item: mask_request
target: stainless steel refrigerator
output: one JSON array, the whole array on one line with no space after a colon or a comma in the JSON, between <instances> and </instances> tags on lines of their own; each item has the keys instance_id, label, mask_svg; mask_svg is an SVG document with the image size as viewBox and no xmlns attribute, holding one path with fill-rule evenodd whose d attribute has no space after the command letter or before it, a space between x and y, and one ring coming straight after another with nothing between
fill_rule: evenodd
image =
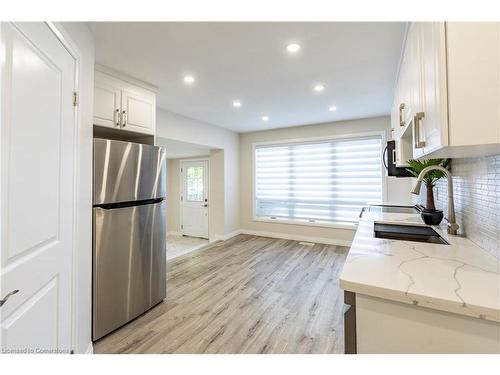
<instances>
[{"instance_id":1,"label":"stainless steel refrigerator","mask_svg":"<svg viewBox=\"0 0 500 375\"><path fill-rule=\"evenodd\" d=\"M95 139L93 167L94 172L93 187L93 339L97 340L143 313L166 298L166 168L165 149L161 147L103 139Z\"/></svg>"}]
</instances>

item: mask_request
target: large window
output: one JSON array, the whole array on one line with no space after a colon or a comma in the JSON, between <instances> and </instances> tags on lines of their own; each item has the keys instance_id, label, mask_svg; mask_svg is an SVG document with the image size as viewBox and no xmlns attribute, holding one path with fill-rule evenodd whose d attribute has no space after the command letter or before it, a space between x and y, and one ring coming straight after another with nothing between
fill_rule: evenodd
<instances>
[{"instance_id":1,"label":"large window","mask_svg":"<svg viewBox=\"0 0 500 375\"><path fill-rule=\"evenodd\" d=\"M361 208L369 202L382 202L381 137L348 139L255 146L255 216L260 219L289 220L314 223L351 223L356 221Z\"/></svg>"}]
</instances>

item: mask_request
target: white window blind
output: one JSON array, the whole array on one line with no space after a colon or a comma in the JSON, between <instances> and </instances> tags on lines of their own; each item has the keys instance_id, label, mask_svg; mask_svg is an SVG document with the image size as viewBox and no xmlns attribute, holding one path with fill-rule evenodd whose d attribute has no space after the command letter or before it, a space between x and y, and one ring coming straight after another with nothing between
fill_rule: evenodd
<instances>
[{"instance_id":1,"label":"white window blind","mask_svg":"<svg viewBox=\"0 0 500 375\"><path fill-rule=\"evenodd\" d=\"M257 146L255 150L255 197L256 217L261 218L296 220L305 222L350 223L356 221L361 208L369 202L382 202L381 137L362 138L319 142L282 144L269 146Z\"/></svg>"}]
</instances>

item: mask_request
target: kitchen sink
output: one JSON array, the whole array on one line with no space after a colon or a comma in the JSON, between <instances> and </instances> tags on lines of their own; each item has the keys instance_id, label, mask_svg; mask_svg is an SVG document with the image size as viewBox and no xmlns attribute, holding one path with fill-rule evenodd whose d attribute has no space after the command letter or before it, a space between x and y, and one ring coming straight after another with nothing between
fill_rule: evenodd
<instances>
[{"instance_id":1,"label":"kitchen sink","mask_svg":"<svg viewBox=\"0 0 500 375\"><path fill-rule=\"evenodd\" d=\"M380 223L374 222L374 229L375 237L379 238L419 242L438 244L448 245L450 244L432 228L427 226L404 225L398 224Z\"/></svg>"}]
</instances>

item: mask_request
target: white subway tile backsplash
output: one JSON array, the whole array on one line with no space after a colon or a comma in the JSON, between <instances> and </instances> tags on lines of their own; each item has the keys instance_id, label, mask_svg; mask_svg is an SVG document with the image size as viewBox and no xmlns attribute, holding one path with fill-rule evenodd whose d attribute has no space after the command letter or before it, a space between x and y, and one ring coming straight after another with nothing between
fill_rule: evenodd
<instances>
[{"instance_id":1,"label":"white subway tile backsplash","mask_svg":"<svg viewBox=\"0 0 500 375\"><path fill-rule=\"evenodd\" d=\"M455 201L455 208L460 229L460 234L464 234L471 240L500 260L500 155L479 158L452 159L452 167ZM436 183L435 199L437 208L442 209L446 216L447 210L447 181L443 179Z\"/></svg>"}]
</instances>

